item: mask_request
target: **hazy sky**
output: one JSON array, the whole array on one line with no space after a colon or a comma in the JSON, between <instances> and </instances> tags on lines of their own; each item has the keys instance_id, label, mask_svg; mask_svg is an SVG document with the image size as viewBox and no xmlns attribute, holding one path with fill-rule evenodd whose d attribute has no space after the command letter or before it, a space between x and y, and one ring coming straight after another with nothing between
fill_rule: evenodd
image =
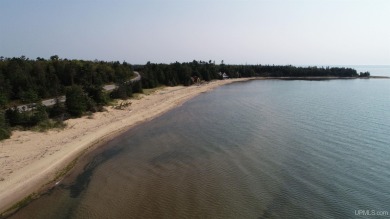
<instances>
[{"instance_id":1,"label":"hazy sky","mask_svg":"<svg viewBox=\"0 0 390 219\"><path fill-rule=\"evenodd\" d=\"M64 1L54 0L0 0L0 56L11 57L24 55L33 59L40 57L48 58L52 55L56 54L63 58L75 59L128 61L133 64L143 64L148 61L169 63L174 61L215 60L217 64L222 60L230 64L286 64L301 65L360 64L390 64L390 0L384 0L68 0Z\"/></svg>"}]
</instances>

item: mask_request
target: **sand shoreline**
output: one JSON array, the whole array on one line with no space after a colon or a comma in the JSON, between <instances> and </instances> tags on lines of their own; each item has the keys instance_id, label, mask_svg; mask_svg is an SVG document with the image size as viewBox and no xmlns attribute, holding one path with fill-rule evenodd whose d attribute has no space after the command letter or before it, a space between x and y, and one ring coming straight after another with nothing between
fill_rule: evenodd
<instances>
[{"instance_id":1,"label":"sand shoreline","mask_svg":"<svg viewBox=\"0 0 390 219\"><path fill-rule=\"evenodd\" d=\"M58 131L53 130L43 133L27 131L14 131L11 138L0 142L0 215L8 209L31 194L40 192L45 189L55 186L56 182L60 179L58 175L64 172L71 163L86 152L90 152L100 145L114 138L124 132L141 123L151 120L172 109L179 106L188 100L200 94L211 90L219 86L235 82L254 80L293 79L299 80L303 78L274 78L258 77L256 78L246 78L215 81L201 85L195 85L188 87L176 86L178 87L167 87L156 91L150 95L144 95L142 99L131 99L132 105L121 110L114 109L111 107L107 107L107 111L94 114L91 118L86 117L66 121L67 126L64 130ZM341 79L328 77L320 79Z\"/></svg>"},{"instance_id":2,"label":"sand shoreline","mask_svg":"<svg viewBox=\"0 0 390 219\"><path fill-rule=\"evenodd\" d=\"M195 85L188 87L176 86L178 87L167 87L156 91L149 95L145 95L140 99L131 99L132 105L121 110L115 109L108 107L106 112L95 113L91 118L85 117L66 121L67 126L64 130L58 131L50 131L43 133L27 131L15 131L11 138L0 142L0 213L4 212L11 207L31 194L39 192L44 188L55 186L55 180L60 172L64 170L69 164L86 152L117 136L127 130L141 123L151 120L172 109L181 105L188 100L200 94L211 90L219 86L235 82L251 80L253 78L244 78L240 79L234 79L214 81L200 85Z\"/></svg>"}]
</instances>

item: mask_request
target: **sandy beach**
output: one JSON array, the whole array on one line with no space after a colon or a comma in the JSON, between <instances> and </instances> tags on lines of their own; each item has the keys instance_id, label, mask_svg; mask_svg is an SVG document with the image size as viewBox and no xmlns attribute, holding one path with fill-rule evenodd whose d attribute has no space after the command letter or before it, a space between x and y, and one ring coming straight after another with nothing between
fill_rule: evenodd
<instances>
[{"instance_id":1,"label":"sandy beach","mask_svg":"<svg viewBox=\"0 0 390 219\"><path fill-rule=\"evenodd\" d=\"M80 155L89 150L91 150L98 144L113 138L123 132L138 124L152 119L180 105L201 93L209 91L219 86L234 82L249 80L247 77L246 79L235 79L216 81L188 87L178 86L159 89L148 95L140 95L141 98L137 98L128 100L132 104L122 109L116 109L110 106L106 107L106 111L96 113L91 116L86 116L76 119L71 119L66 121L67 127L62 130L52 130L44 133L28 131L14 131L11 138L0 142L0 213L5 211L24 198L33 193L39 192L45 185L54 186L59 179L55 179L61 171Z\"/></svg>"}]
</instances>

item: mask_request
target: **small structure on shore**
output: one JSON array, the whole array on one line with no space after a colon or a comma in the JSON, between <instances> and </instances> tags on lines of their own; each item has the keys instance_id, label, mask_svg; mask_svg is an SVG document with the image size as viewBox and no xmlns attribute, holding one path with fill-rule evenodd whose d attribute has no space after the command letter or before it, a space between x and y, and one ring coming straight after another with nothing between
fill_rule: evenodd
<instances>
[{"instance_id":1,"label":"small structure on shore","mask_svg":"<svg viewBox=\"0 0 390 219\"><path fill-rule=\"evenodd\" d=\"M199 84L201 83L201 79L197 76L193 76L192 78L191 76L192 83Z\"/></svg>"},{"instance_id":2,"label":"small structure on shore","mask_svg":"<svg viewBox=\"0 0 390 219\"><path fill-rule=\"evenodd\" d=\"M227 79L230 77L224 72L225 73L220 72L218 73L222 78L223 79Z\"/></svg>"}]
</instances>

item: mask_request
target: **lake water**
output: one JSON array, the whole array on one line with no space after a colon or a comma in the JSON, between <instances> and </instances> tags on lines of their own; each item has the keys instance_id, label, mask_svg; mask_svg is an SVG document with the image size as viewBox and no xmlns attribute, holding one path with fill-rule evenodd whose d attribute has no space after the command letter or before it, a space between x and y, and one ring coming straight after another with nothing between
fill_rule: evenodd
<instances>
[{"instance_id":1,"label":"lake water","mask_svg":"<svg viewBox=\"0 0 390 219\"><path fill-rule=\"evenodd\" d=\"M358 210L390 211L390 79L357 79L355 80L301 81L266 80L230 84L201 95L158 118L134 128L110 142L93 155L86 157L83 164L78 164L83 170L75 173L60 185L18 212L12 218L368 218Z\"/></svg>"},{"instance_id":2,"label":"lake water","mask_svg":"<svg viewBox=\"0 0 390 219\"><path fill-rule=\"evenodd\" d=\"M370 72L371 76L385 76L390 77L390 65L329 65L330 68L331 67L343 67L352 68L356 70L358 74L361 72L366 72L366 71ZM316 67L327 67L328 65L319 65ZM302 67L306 67L309 65L302 65Z\"/></svg>"},{"instance_id":3,"label":"lake water","mask_svg":"<svg viewBox=\"0 0 390 219\"><path fill-rule=\"evenodd\" d=\"M362 72L366 72L366 71L370 72L371 75L376 76L386 76L390 77L390 65L355 65L353 66L347 66L345 67L350 67L357 70L358 73Z\"/></svg>"}]
</instances>

